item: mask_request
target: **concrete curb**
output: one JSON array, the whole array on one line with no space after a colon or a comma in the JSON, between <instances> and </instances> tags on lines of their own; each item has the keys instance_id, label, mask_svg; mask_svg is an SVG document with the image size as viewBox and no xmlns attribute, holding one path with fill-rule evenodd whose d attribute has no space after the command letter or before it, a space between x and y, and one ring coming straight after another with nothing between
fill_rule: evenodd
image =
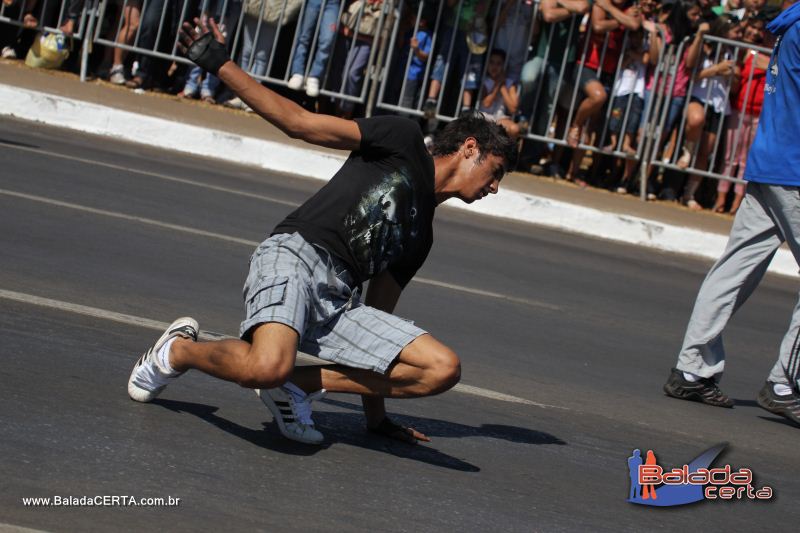
<instances>
[{"instance_id":1,"label":"concrete curb","mask_svg":"<svg viewBox=\"0 0 800 533\"><path fill-rule=\"evenodd\" d=\"M0 84L0 114L157 147L255 166L273 171L324 180L328 180L344 163L345 157L308 148L293 146L196 126L182 124L152 116L138 114L92 103ZM727 242L727 236L663 223L632 216L622 215L503 189L500 193L469 205L454 200L447 205L481 214L521 221L570 232L673 252L714 259L721 255ZM798 266L789 250L782 248L777 253L769 269L773 273L794 277L798 276Z\"/></svg>"}]
</instances>

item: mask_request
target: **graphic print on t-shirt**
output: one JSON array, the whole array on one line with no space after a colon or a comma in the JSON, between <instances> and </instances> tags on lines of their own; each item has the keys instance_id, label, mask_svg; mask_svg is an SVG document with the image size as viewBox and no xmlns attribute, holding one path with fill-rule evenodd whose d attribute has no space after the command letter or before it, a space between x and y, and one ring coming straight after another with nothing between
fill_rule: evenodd
<instances>
[{"instance_id":1,"label":"graphic print on t-shirt","mask_svg":"<svg viewBox=\"0 0 800 533\"><path fill-rule=\"evenodd\" d=\"M405 245L412 243L419 233L419 224L418 209L413 182L403 170L383 176L380 182L370 188L365 192L352 210L346 214L344 221L345 235L349 246L355 258L369 276L373 275L384 270L403 256Z\"/></svg>"}]
</instances>

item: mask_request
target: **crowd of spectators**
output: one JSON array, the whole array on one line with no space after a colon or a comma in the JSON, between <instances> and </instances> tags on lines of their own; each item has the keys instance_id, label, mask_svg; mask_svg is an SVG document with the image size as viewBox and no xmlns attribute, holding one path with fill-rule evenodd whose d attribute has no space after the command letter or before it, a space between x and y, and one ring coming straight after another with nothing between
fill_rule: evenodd
<instances>
[{"instance_id":1,"label":"crowd of spectators","mask_svg":"<svg viewBox=\"0 0 800 533\"><path fill-rule=\"evenodd\" d=\"M522 169L623 193L638 192L638 177L648 175L648 197L680 201L690 208L735 212L744 194L744 184L704 178L703 172L741 178L757 126L769 56L752 48L773 46L773 38L764 31L765 23L790 4L767 6L767 0L531 0L406 0L401 9L387 10L382 0L200 0L181 2L165 0L108 0L97 33L101 38L90 62L94 75L133 89L166 91L187 98L249 110L214 76L175 60L178 26L197 17L214 17L221 25L233 57L241 67L268 83L284 79L277 87L308 105L349 118L364 112L363 100L377 45L390 34L379 29L398 27L386 60L389 66L379 112L408 112L430 133L447 117L477 112L499 123L523 144ZM3 57L25 59L43 27L56 28L69 38L85 20L86 1L3 0L0 15L0 45ZM660 123L660 135L652 136L654 160L668 162L640 169L639 160L648 139L648 123Z\"/></svg>"}]
</instances>

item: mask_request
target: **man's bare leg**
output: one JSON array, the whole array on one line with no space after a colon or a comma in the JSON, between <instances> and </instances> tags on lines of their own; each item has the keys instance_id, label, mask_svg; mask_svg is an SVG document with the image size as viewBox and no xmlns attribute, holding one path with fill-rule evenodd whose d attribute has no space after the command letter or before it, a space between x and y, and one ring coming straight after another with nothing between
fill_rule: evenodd
<instances>
[{"instance_id":1,"label":"man's bare leg","mask_svg":"<svg viewBox=\"0 0 800 533\"><path fill-rule=\"evenodd\" d=\"M373 371L338 365L309 366L295 367L292 382L305 391L310 392L324 388L330 392L351 393L370 397L411 398L439 394L453 387L460 380L460 363L456 354L428 333L417 338L406 346L400 353L396 361L385 376Z\"/></svg>"},{"instance_id":2,"label":"man's bare leg","mask_svg":"<svg viewBox=\"0 0 800 533\"><path fill-rule=\"evenodd\" d=\"M270 388L277 387L285 383L291 374L295 363L298 340L298 333L290 327L279 323L268 323L258 326L254 331L252 344L239 340L228 340L208 342L194 342L184 339L176 339L172 346L170 354L170 364L174 370L182 372L191 369L196 369L215 377L237 383L244 387L253 388Z\"/></svg>"}]
</instances>

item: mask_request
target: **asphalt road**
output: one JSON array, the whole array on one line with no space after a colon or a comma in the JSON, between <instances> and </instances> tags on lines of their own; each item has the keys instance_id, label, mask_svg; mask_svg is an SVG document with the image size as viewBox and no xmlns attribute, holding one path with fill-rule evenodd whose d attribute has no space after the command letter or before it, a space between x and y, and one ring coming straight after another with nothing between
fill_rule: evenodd
<instances>
[{"instance_id":1,"label":"asphalt road","mask_svg":"<svg viewBox=\"0 0 800 533\"><path fill-rule=\"evenodd\" d=\"M722 386L738 403L730 411L666 398L660 391L676 356L695 293L709 265L701 261L444 209L437 216L434 248L425 266L403 296L396 312L412 319L459 352L463 362L463 388L430 399L388 402L392 412L434 438L430 444L413 447L366 434L356 398L336 394L315 405L317 425L328 438L324 447L309 447L283 440L253 392L195 373L186 374L149 406L129 401L125 387L132 363L159 334L151 325L191 313L204 329L234 335L242 315L241 290L251 249L286 214L321 184L0 118L0 523L56 531L156 530L377 531L629 531L758 530L790 527L799 520L800 469L796 451L800 430L758 408L753 400L770 368L797 297L797 281L770 276L732 322L726 337L730 366ZM719 463L751 467L758 487L769 484L776 492L772 502L708 502L660 510L626 503L629 483L626 461L633 448L654 449L660 465L679 466L720 441L730 445ZM181 498L178 507L25 507L22 497L114 495Z\"/></svg>"}]
</instances>

